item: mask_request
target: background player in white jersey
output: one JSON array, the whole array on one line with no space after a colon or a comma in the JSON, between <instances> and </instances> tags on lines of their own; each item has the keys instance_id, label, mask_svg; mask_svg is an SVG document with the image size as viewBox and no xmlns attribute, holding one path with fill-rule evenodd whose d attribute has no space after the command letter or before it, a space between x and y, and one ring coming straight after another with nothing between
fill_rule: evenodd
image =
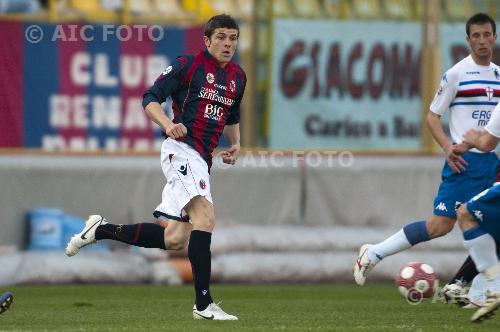
<instances>
[{"instance_id":1,"label":"background player in white jersey","mask_svg":"<svg viewBox=\"0 0 500 332\"><path fill-rule=\"evenodd\" d=\"M490 317L495 310L500 306L500 265L498 259L495 240L500 242L500 182L496 182L494 186L480 193L458 208L457 213L459 224L463 232L464 244L473 260L480 275L486 281L487 297L485 306L477 310L472 317L472 321L477 322ZM483 151L493 151L500 140L500 104L498 104L484 132L472 129L465 133L463 142L454 148L455 152L459 154L473 148Z\"/></svg>"},{"instance_id":2,"label":"background player in white jersey","mask_svg":"<svg viewBox=\"0 0 500 332\"><path fill-rule=\"evenodd\" d=\"M499 67L491 63L493 46L496 40L496 24L488 14L478 13L469 18L466 24L467 41L470 47L471 54L447 71L443 76L438 90L431 105L426 119L433 136L445 152L446 162L442 171L442 179L434 204L434 213L430 219L409 223L399 231L383 241L374 245L368 244L361 246L353 270L354 277L357 284L363 285L370 270L384 258L407 249L419 243L442 236L451 231L456 220L455 206L468 200L493 184L495 178L498 161L497 155L491 152L485 153L474 149L461 156L454 151L453 144L460 143L465 132L471 129L481 129L486 125L491 113L499 100L500 92L500 80ZM442 127L441 117L448 109L450 113L450 129L452 142L450 142Z\"/></svg>"}]
</instances>

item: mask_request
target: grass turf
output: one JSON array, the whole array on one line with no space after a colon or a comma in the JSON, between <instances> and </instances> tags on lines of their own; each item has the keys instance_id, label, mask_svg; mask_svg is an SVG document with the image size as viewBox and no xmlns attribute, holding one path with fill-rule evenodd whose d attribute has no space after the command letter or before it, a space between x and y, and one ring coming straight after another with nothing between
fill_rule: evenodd
<instances>
[{"instance_id":1,"label":"grass turf","mask_svg":"<svg viewBox=\"0 0 500 332\"><path fill-rule=\"evenodd\" d=\"M360 287L350 284L325 284L317 285L212 285L212 293L217 300L223 299L222 307L241 319L236 322L196 321L192 319L193 291L191 286L106 285L76 286L49 286L11 287L10 291L14 292L14 302L9 310L0 316L0 331L471 331L500 331L500 316L479 324L472 324L469 320L473 311L429 300L418 305L409 305L398 293L394 285L384 284L371 284Z\"/></svg>"}]
</instances>

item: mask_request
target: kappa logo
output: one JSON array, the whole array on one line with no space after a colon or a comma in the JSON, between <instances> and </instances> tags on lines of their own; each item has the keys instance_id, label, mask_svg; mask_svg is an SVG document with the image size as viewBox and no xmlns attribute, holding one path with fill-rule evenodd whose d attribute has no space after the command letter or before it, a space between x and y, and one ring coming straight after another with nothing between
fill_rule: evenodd
<instances>
[{"instance_id":1,"label":"kappa logo","mask_svg":"<svg viewBox=\"0 0 500 332\"><path fill-rule=\"evenodd\" d=\"M236 85L235 87L235 82L236 81L232 80L230 82L230 88L231 92L235 93L233 92L235 92Z\"/></svg>"},{"instance_id":2,"label":"kappa logo","mask_svg":"<svg viewBox=\"0 0 500 332\"><path fill-rule=\"evenodd\" d=\"M181 165L178 170L178 173L179 171L182 175L186 176L187 174L187 164L183 165Z\"/></svg>"},{"instance_id":3,"label":"kappa logo","mask_svg":"<svg viewBox=\"0 0 500 332\"><path fill-rule=\"evenodd\" d=\"M445 203L441 202L434 208L437 210L443 211L447 211L447 209Z\"/></svg>"},{"instance_id":4,"label":"kappa logo","mask_svg":"<svg viewBox=\"0 0 500 332\"><path fill-rule=\"evenodd\" d=\"M494 68L493 71L496 79L498 80L500 79L500 75L498 69L496 68Z\"/></svg>"},{"instance_id":5,"label":"kappa logo","mask_svg":"<svg viewBox=\"0 0 500 332\"><path fill-rule=\"evenodd\" d=\"M202 190L205 190L206 188L206 183L202 178L199 182L199 185Z\"/></svg>"},{"instance_id":6,"label":"kappa logo","mask_svg":"<svg viewBox=\"0 0 500 332\"><path fill-rule=\"evenodd\" d=\"M475 217L477 217L475 218L482 222L483 220L483 215L481 211L479 210L474 210L473 212Z\"/></svg>"},{"instance_id":7,"label":"kappa logo","mask_svg":"<svg viewBox=\"0 0 500 332\"><path fill-rule=\"evenodd\" d=\"M215 79L214 75L211 73L207 73L206 78L207 82L210 84L214 83Z\"/></svg>"},{"instance_id":8,"label":"kappa logo","mask_svg":"<svg viewBox=\"0 0 500 332\"><path fill-rule=\"evenodd\" d=\"M205 296L206 294L207 296L208 290L202 290L202 294Z\"/></svg>"},{"instance_id":9,"label":"kappa logo","mask_svg":"<svg viewBox=\"0 0 500 332\"><path fill-rule=\"evenodd\" d=\"M485 88L485 92L488 98L488 100L491 100L494 94L494 90L489 86Z\"/></svg>"}]
</instances>

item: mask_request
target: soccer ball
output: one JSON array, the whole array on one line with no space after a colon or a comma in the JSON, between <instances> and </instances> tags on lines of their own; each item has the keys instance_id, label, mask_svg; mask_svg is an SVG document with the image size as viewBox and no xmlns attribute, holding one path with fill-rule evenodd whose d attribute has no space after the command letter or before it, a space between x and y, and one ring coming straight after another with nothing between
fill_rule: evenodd
<instances>
[{"instance_id":1,"label":"soccer ball","mask_svg":"<svg viewBox=\"0 0 500 332\"><path fill-rule=\"evenodd\" d=\"M396 279L396 284L400 293L410 302L419 302L424 298L429 298L433 296L437 283L436 277L433 268L427 264L419 262L411 262L401 269Z\"/></svg>"}]
</instances>

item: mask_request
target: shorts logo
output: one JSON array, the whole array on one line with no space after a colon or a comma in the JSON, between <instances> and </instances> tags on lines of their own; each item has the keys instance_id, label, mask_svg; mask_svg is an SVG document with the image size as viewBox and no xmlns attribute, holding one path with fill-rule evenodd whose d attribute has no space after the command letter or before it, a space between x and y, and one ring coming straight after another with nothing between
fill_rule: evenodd
<instances>
[{"instance_id":1,"label":"shorts logo","mask_svg":"<svg viewBox=\"0 0 500 332\"><path fill-rule=\"evenodd\" d=\"M233 92L234 94L235 90L235 82L236 81L232 80L230 82L230 88L231 92Z\"/></svg>"},{"instance_id":2,"label":"shorts logo","mask_svg":"<svg viewBox=\"0 0 500 332\"><path fill-rule=\"evenodd\" d=\"M199 182L199 185L202 190L205 190L206 188L206 183L202 178Z\"/></svg>"},{"instance_id":3,"label":"shorts logo","mask_svg":"<svg viewBox=\"0 0 500 332\"><path fill-rule=\"evenodd\" d=\"M442 202L441 202L434 208L437 210L443 211L447 211L446 205Z\"/></svg>"},{"instance_id":4,"label":"shorts logo","mask_svg":"<svg viewBox=\"0 0 500 332\"><path fill-rule=\"evenodd\" d=\"M215 79L214 75L211 73L207 73L206 78L208 83L212 84L213 82L214 84Z\"/></svg>"},{"instance_id":5,"label":"shorts logo","mask_svg":"<svg viewBox=\"0 0 500 332\"><path fill-rule=\"evenodd\" d=\"M178 170L178 173L179 171L182 175L186 176L187 174L187 164L183 165L182 164Z\"/></svg>"},{"instance_id":6,"label":"shorts logo","mask_svg":"<svg viewBox=\"0 0 500 332\"><path fill-rule=\"evenodd\" d=\"M481 211L479 210L474 210L473 213L474 211L474 215L476 218L477 219L482 222L483 220L483 215Z\"/></svg>"}]
</instances>

